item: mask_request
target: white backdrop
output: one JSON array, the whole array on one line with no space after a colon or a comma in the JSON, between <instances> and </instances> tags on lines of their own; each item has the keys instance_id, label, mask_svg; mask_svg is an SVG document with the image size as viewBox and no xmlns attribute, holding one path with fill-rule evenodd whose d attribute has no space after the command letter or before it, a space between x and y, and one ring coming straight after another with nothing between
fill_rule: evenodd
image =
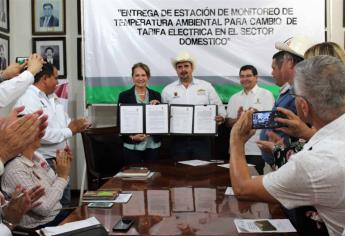
<instances>
[{"instance_id":1,"label":"white backdrop","mask_svg":"<svg viewBox=\"0 0 345 236\"><path fill-rule=\"evenodd\" d=\"M194 75L200 76L216 85L225 84L230 81L236 84L239 67L248 63L254 65L262 77L270 76L272 55L276 52L273 44L278 41L283 41L295 35L307 36L316 42L324 41L325 29L325 0L304 1L296 0L192 0L84 0L85 59L85 69L87 92L87 97L101 91L92 90L96 87L114 87L128 85L130 81L130 70L132 65L138 62L142 62L149 65L152 74L151 85L163 86L175 78L176 73L171 65L171 60L178 52L187 51L193 55L197 61Z\"/></svg>"}]
</instances>

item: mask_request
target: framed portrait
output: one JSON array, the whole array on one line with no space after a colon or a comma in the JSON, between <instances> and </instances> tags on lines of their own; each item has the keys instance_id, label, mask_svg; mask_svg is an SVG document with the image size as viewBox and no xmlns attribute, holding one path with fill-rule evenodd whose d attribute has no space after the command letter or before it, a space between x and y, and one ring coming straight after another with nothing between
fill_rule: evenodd
<instances>
[{"instance_id":1,"label":"framed portrait","mask_svg":"<svg viewBox=\"0 0 345 236\"><path fill-rule=\"evenodd\" d=\"M32 7L32 34L35 35L53 35L51 34L61 35L65 34L66 23L65 14L65 0L32 0L31 9Z\"/></svg>"},{"instance_id":2,"label":"framed portrait","mask_svg":"<svg viewBox=\"0 0 345 236\"><path fill-rule=\"evenodd\" d=\"M83 49L82 51L83 45L82 40L81 38L77 38L77 68L78 76L78 80L83 80L84 74L83 76L82 63L82 57Z\"/></svg>"},{"instance_id":3,"label":"framed portrait","mask_svg":"<svg viewBox=\"0 0 345 236\"><path fill-rule=\"evenodd\" d=\"M81 0L77 0L77 17L78 31L79 36L81 33Z\"/></svg>"},{"instance_id":4,"label":"framed portrait","mask_svg":"<svg viewBox=\"0 0 345 236\"><path fill-rule=\"evenodd\" d=\"M46 38L33 38L33 53L37 53L41 55L44 59L46 61L52 64L58 69L59 73L58 72L59 78L66 78L67 73L66 60L65 38L61 37L48 37Z\"/></svg>"},{"instance_id":5,"label":"framed portrait","mask_svg":"<svg viewBox=\"0 0 345 236\"><path fill-rule=\"evenodd\" d=\"M9 37L5 35L0 34L0 70L4 70L9 64L10 55L9 48L10 48L9 41Z\"/></svg>"},{"instance_id":6,"label":"framed portrait","mask_svg":"<svg viewBox=\"0 0 345 236\"><path fill-rule=\"evenodd\" d=\"M9 0L0 0L0 31L2 31L8 33L9 31Z\"/></svg>"},{"instance_id":7,"label":"framed portrait","mask_svg":"<svg viewBox=\"0 0 345 236\"><path fill-rule=\"evenodd\" d=\"M343 27L345 27L345 0L343 0ZM327 5L326 4L326 6L327 6Z\"/></svg>"}]
</instances>

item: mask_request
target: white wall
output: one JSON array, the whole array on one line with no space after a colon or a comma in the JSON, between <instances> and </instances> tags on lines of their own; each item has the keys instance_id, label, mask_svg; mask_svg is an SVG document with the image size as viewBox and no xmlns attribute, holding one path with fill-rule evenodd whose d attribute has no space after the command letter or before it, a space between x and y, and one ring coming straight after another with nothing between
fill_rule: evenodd
<instances>
[{"instance_id":1,"label":"white wall","mask_svg":"<svg viewBox=\"0 0 345 236\"><path fill-rule=\"evenodd\" d=\"M66 36L67 79L69 83L69 113L71 117L79 117L84 115L83 90L83 86L82 82L77 80L77 39L78 35L77 30L77 0L66 0ZM10 54L11 62L14 62L16 56L26 56L31 54L32 37L31 30L31 1L27 0L10 0ZM343 10L343 0L327 0L328 8L328 41L333 41L344 46L344 30L342 24ZM71 140L71 146L74 152L75 159L71 177L72 181L72 188L79 188L80 183L84 157L83 148L80 135L78 135ZM111 125L115 124L114 111L114 107L100 107L98 108L92 108L90 113L92 120L95 120L95 126ZM9 111L9 108L5 108L0 113L4 114Z\"/></svg>"},{"instance_id":2,"label":"white wall","mask_svg":"<svg viewBox=\"0 0 345 236\"><path fill-rule=\"evenodd\" d=\"M77 39L78 35L77 28L77 0L66 0L66 35L53 35L52 37L66 37L66 49L67 71L67 78L69 85L69 113L72 118L84 116L83 101L83 82L77 80ZM14 62L16 57L21 56L29 56L32 52L32 37L49 37L51 36L32 36L31 29L31 1L27 0L10 0L10 62ZM72 169L71 180L72 178L72 188L78 188L81 178L82 169L84 156L83 152L83 148L80 135L78 135L71 140L71 146L74 152L75 160ZM4 108L5 112L8 112L10 108Z\"/></svg>"}]
</instances>

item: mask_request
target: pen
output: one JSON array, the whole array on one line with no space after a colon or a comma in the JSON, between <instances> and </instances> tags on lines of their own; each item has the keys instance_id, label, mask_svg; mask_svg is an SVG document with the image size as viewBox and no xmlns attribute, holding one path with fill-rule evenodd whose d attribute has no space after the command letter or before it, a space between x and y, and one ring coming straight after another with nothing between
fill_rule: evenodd
<instances>
[{"instance_id":1,"label":"pen","mask_svg":"<svg viewBox=\"0 0 345 236\"><path fill-rule=\"evenodd\" d=\"M18 199L24 195L24 192L21 193L17 196L13 199ZM0 206L0 208L2 208L8 205L10 201L7 201L7 202Z\"/></svg>"}]
</instances>

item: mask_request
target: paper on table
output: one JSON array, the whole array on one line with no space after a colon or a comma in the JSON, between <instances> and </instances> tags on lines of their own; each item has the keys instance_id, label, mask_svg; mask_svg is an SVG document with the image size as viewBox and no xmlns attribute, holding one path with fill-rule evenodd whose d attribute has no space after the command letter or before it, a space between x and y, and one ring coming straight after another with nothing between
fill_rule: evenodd
<instances>
[{"instance_id":1,"label":"paper on table","mask_svg":"<svg viewBox=\"0 0 345 236\"><path fill-rule=\"evenodd\" d=\"M196 211L197 212L203 212L216 213L216 189L210 188L194 188L195 209Z\"/></svg>"},{"instance_id":2,"label":"paper on table","mask_svg":"<svg viewBox=\"0 0 345 236\"><path fill-rule=\"evenodd\" d=\"M40 230L44 233L45 236L49 236L56 235L68 232L79 229L85 228L91 226L100 224L100 222L94 217L90 217L90 218L83 220L67 223L63 225L52 227L46 227Z\"/></svg>"},{"instance_id":3,"label":"paper on table","mask_svg":"<svg viewBox=\"0 0 345 236\"><path fill-rule=\"evenodd\" d=\"M276 233L289 232L296 232L295 228L292 226L291 222L287 219L235 219L234 222L239 233L268 233L272 232Z\"/></svg>"},{"instance_id":4,"label":"paper on table","mask_svg":"<svg viewBox=\"0 0 345 236\"><path fill-rule=\"evenodd\" d=\"M122 175L122 172L120 172L118 173L113 177L118 178L122 178L122 180L128 180L139 181L143 181L147 180L151 178L155 175L156 172L150 172L147 176L139 177L141 176L125 177Z\"/></svg>"},{"instance_id":5,"label":"paper on table","mask_svg":"<svg viewBox=\"0 0 345 236\"><path fill-rule=\"evenodd\" d=\"M225 195L235 195L233 190L232 187L227 187L225 193Z\"/></svg>"},{"instance_id":6,"label":"paper on table","mask_svg":"<svg viewBox=\"0 0 345 236\"><path fill-rule=\"evenodd\" d=\"M117 199L111 200L83 200L83 202L90 202L88 203L95 202L101 202L118 203L126 203L128 202L132 195L131 193L121 193L115 198Z\"/></svg>"},{"instance_id":7,"label":"paper on table","mask_svg":"<svg viewBox=\"0 0 345 236\"><path fill-rule=\"evenodd\" d=\"M124 204L122 204L123 215L126 216L140 216L145 215L145 202L144 191L131 191L132 195L131 199L128 203Z\"/></svg>"},{"instance_id":8,"label":"paper on table","mask_svg":"<svg viewBox=\"0 0 345 236\"><path fill-rule=\"evenodd\" d=\"M224 164L217 165L220 167L227 168L231 167L230 166L230 164L228 163ZM246 164L250 167L254 167L256 165L252 164L248 164L250 163Z\"/></svg>"},{"instance_id":9,"label":"paper on table","mask_svg":"<svg viewBox=\"0 0 345 236\"><path fill-rule=\"evenodd\" d=\"M117 198L116 198L114 202L117 203L127 203L130 199L132 196L132 194L130 193L122 193L120 194L119 194Z\"/></svg>"},{"instance_id":10,"label":"paper on table","mask_svg":"<svg viewBox=\"0 0 345 236\"><path fill-rule=\"evenodd\" d=\"M217 111L217 106L215 105L195 105L194 110L194 133L197 134L215 134L216 132L216 123L215 118Z\"/></svg>"},{"instance_id":11,"label":"paper on table","mask_svg":"<svg viewBox=\"0 0 345 236\"><path fill-rule=\"evenodd\" d=\"M127 105L120 105L120 133L127 134L134 134L143 133L143 106Z\"/></svg>"},{"instance_id":12,"label":"paper on table","mask_svg":"<svg viewBox=\"0 0 345 236\"><path fill-rule=\"evenodd\" d=\"M149 134L161 134L168 133L169 131L169 121L168 123L169 117L168 108L169 108L168 104L158 104L156 105L147 105L145 106L146 120L145 118L146 124L146 133Z\"/></svg>"},{"instance_id":13,"label":"paper on table","mask_svg":"<svg viewBox=\"0 0 345 236\"><path fill-rule=\"evenodd\" d=\"M171 190L172 202L172 210L176 212L180 212L184 211L188 212L189 211L194 211L194 210L193 189L190 187L180 187L176 188L172 188Z\"/></svg>"},{"instance_id":14,"label":"paper on table","mask_svg":"<svg viewBox=\"0 0 345 236\"><path fill-rule=\"evenodd\" d=\"M148 207L147 205L148 211L148 215L155 216L170 216L170 209L169 194L169 190L147 190L147 201Z\"/></svg>"},{"instance_id":15,"label":"paper on table","mask_svg":"<svg viewBox=\"0 0 345 236\"><path fill-rule=\"evenodd\" d=\"M187 161L181 161L177 163L193 166L201 166L211 164L213 163L211 162L200 160L189 160Z\"/></svg>"},{"instance_id":16,"label":"paper on table","mask_svg":"<svg viewBox=\"0 0 345 236\"><path fill-rule=\"evenodd\" d=\"M170 116L171 114L170 121L170 133L191 134L192 134L193 122L193 106L177 106L171 105L170 108Z\"/></svg>"}]
</instances>

